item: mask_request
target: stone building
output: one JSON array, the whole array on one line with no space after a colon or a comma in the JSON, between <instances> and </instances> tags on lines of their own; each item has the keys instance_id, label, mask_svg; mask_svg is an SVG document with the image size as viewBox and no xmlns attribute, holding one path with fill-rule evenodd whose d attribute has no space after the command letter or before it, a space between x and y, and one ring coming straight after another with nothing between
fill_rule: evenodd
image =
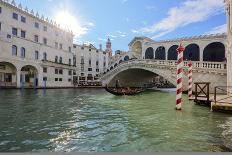
<instances>
[{"instance_id":1,"label":"stone building","mask_svg":"<svg viewBox=\"0 0 232 155\"><path fill-rule=\"evenodd\" d=\"M55 22L44 17L44 16L34 12L33 10L29 11L27 7L23 8L21 4L17 5L14 0L12 2L0 0L0 87L44 87L46 84L46 87L72 87L80 80L85 78L82 77L88 77L83 81L91 81L98 78L97 77L99 73L103 72L104 68L108 66L108 54L102 51L97 50L96 48L92 46L88 47L84 46L73 45L73 38L74 36L71 31L67 30L61 29L59 25ZM85 66L82 66L82 54L85 59L84 60ZM90 60L92 64L88 64Z\"/></svg>"},{"instance_id":2,"label":"stone building","mask_svg":"<svg viewBox=\"0 0 232 155\"><path fill-rule=\"evenodd\" d=\"M100 49L98 49L91 44L87 45L86 44L82 45L75 45L74 43L73 47L73 51L77 61L77 69L76 67L77 78L75 78L74 82L80 85L95 85L99 83L98 79L101 73L103 73L108 67L109 55L110 53L103 51L102 50L100 46Z\"/></svg>"}]
</instances>

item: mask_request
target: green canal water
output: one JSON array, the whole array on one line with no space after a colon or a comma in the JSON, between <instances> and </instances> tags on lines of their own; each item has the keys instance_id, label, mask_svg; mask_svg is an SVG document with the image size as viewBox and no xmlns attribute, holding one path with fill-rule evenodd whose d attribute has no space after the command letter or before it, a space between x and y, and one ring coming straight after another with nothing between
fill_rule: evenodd
<instances>
[{"instance_id":1,"label":"green canal water","mask_svg":"<svg viewBox=\"0 0 232 155\"><path fill-rule=\"evenodd\" d=\"M204 152L209 151L231 151L232 147L232 115L220 113L211 113L209 107L198 106L188 101L186 96L184 96L184 103L182 111L175 111L175 92L149 91L136 96L130 97L126 96L122 97L117 97L107 93L102 89L67 89L65 90L46 90L46 96L42 90L38 90L36 94L31 90L25 90L23 95L19 90L0 90L0 152L103 152L149 152L198 151Z\"/></svg>"}]
</instances>

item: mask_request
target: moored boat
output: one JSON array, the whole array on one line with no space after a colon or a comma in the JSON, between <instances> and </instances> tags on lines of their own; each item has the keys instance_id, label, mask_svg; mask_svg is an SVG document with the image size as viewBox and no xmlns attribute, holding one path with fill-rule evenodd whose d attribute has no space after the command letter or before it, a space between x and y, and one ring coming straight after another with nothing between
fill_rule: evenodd
<instances>
[{"instance_id":1,"label":"moored boat","mask_svg":"<svg viewBox=\"0 0 232 155\"><path fill-rule=\"evenodd\" d=\"M110 88L106 86L105 89L106 91L112 94L117 96L128 95L135 95L143 92L146 90L143 88L128 88L130 87L126 88Z\"/></svg>"}]
</instances>

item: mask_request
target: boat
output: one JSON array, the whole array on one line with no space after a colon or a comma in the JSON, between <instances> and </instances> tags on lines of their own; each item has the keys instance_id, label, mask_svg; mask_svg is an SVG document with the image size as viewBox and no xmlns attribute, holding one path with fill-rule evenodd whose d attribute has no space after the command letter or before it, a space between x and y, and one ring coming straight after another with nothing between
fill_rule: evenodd
<instances>
[{"instance_id":1,"label":"boat","mask_svg":"<svg viewBox=\"0 0 232 155\"><path fill-rule=\"evenodd\" d=\"M128 95L128 96L135 95L141 93L145 91L145 88L109 88L107 85L105 88L106 91L112 94L117 96Z\"/></svg>"}]
</instances>

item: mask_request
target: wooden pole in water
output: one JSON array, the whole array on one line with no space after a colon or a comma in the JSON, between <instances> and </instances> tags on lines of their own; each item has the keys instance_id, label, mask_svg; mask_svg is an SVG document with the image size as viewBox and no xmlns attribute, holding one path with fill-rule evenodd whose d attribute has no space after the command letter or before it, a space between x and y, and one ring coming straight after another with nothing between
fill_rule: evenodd
<instances>
[{"instance_id":1,"label":"wooden pole in water","mask_svg":"<svg viewBox=\"0 0 232 155\"><path fill-rule=\"evenodd\" d=\"M189 85L188 90L188 95L189 101L192 97L192 92L193 82L192 75L193 73L192 72L193 68L191 60L188 65L189 69L188 67L188 77L189 81L188 82Z\"/></svg>"},{"instance_id":2,"label":"wooden pole in water","mask_svg":"<svg viewBox=\"0 0 232 155\"><path fill-rule=\"evenodd\" d=\"M182 102L182 91L183 83L182 85L183 79L183 69L184 65L183 58L183 53L185 49L184 46L183 47L181 43L180 45L177 49L178 54L177 69L177 81L176 96L176 110L181 110Z\"/></svg>"}]
</instances>

